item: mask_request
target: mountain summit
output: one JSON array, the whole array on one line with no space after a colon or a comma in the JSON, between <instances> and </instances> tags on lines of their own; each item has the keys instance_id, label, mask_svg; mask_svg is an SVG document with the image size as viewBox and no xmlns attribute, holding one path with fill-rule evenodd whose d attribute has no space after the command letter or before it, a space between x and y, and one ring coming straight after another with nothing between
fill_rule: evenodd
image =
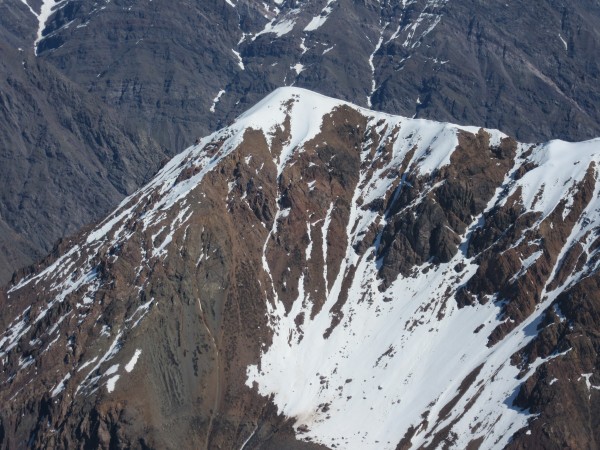
<instances>
[{"instance_id":1,"label":"mountain summit","mask_svg":"<svg viewBox=\"0 0 600 450\"><path fill-rule=\"evenodd\" d=\"M167 0L3 0L0 4L0 178L6 182L0 189L0 285L8 281L14 271L50 252L56 241L103 217L123 199L148 181L163 161L202 137L227 125L274 89L284 86L301 87L392 114L498 129L523 142L540 142L556 138L575 142L600 136L600 5L597 0L571 2L516 0L507 3L470 0L210 0L179 2Z\"/></svg>"},{"instance_id":2,"label":"mountain summit","mask_svg":"<svg viewBox=\"0 0 600 450\"><path fill-rule=\"evenodd\" d=\"M20 275L0 297L2 307L0 421L0 442L3 448L286 448L297 449L520 448L566 446L591 449L600 441L600 374L598 370L600 207L598 173L600 142L522 144L497 131L401 117L375 112L298 88L279 88L224 129L209 135L171 160L147 185L124 200L103 222L65 243L35 270Z\"/></svg>"}]
</instances>

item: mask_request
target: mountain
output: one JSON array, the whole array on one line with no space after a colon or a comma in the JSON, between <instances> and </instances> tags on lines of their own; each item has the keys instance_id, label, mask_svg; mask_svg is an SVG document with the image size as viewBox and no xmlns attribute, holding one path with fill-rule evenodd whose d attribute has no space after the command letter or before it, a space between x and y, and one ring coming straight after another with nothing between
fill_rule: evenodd
<instances>
[{"instance_id":1,"label":"mountain","mask_svg":"<svg viewBox=\"0 0 600 450\"><path fill-rule=\"evenodd\" d=\"M3 1L0 8L0 284L7 283L15 269L28 265L46 255L58 240L103 217L121 200L151 178L158 168L160 161L168 155L146 132L122 124L113 109L98 101L46 62L27 51L27 43L21 32L27 23L27 14L20 15Z\"/></svg>"},{"instance_id":2,"label":"mountain","mask_svg":"<svg viewBox=\"0 0 600 450\"><path fill-rule=\"evenodd\" d=\"M18 278L0 297L2 384L0 395L0 441L3 448L239 448L243 449L596 448L600 439L599 317L599 182L600 140L522 144L494 130L387 115L297 88L280 88L225 127L173 158L147 185L130 196L102 222L59 246L37 269Z\"/></svg>"},{"instance_id":3,"label":"mountain","mask_svg":"<svg viewBox=\"0 0 600 450\"><path fill-rule=\"evenodd\" d=\"M197 138L227 125L238 115L277 87L295 85L389 113L495 128L526 142L557 138L574 141L600 136L600 69L598 61L600 6L593 0L565 3L549 0L533 3L522 0L506 4L464 0L359 1L343 0L299 1L213 0L177 3L164 0L76 0L4 0L0 5L0 40L6 43L0 75L8 80L27 76L38 82L12 94L12 100L21 109L30 109L31 101L24 92L32 92L36 102L50 103L41 118L30 113L23 122L5 121L0 125L8 137L0 141L0 153L11 157L10 175L3 172L1 209L9 238L2 244L6 255L0 280L7 280L13 270L44 255L58 239L99 218L152 175L162 159L195 142ZM11 180L28 178L32 153L40 154L40 166L62 180L31 190L14 188ZM57 151L69 156L63 160L51 160L37 147L37 134L26 128L40 125L55 137ZM84 176L70 165L76 153L90 174L118 172L119 181L107 184L94 175ZM87 123L79 133L64 128L74 108L86 108ZM78 94L78 106L60 94L55 77ZM79 135L97 133L110 119L111 136L102 137L103 143ZM77 190L96 193L103 200L96 202ZM31 207L26 200L31 195L43 197ZM18 143L23 133L35 139ZM24 204L16 216L14 202ZM37 76L36 69L49 75ZM72 205L61 210L60 203Z\"/></svg>"},{"instance_id":4,"label":"mountain","mask_svg":"<svg viewBox=\"0 0 600 450\"><path fill-rule=\"evenodd\" d=\"M135 119L143 129L152 130L164 147L179 148L202 133L226 123L276 87L290 85L304 87L387 112L497 128L521 140L559 139L578 140L600 136L598 75L600 70L595 52L600 42L600 5L591 0L568 4L547 0L534 4L521 0L507 5L469 0L364 1L344 0L297 1L215 0L173 5L167 0L86 2L63 0L45 23L35 50L40 57L51 62L68 77Z\"/></svg>"}]
</instances>

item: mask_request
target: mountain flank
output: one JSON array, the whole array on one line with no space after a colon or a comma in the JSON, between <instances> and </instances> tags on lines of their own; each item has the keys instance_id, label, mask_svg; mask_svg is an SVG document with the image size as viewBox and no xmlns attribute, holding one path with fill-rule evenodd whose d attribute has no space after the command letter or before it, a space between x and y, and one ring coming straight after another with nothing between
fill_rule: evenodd
<instances>
[{"instance_id":1,"label":"mountain flank","mask_svg":"<svg viewBox=\"0 0 600 450\"><path fill-rule=\"evenodd\" d=\"M0 393L1 447L202 448L401 448L595 448L598 438L599 389L597 324L599 177L600 142L524 144L493 130L387 115L297 88L276 90L225 128L207 136L168 162L148 184L128 197L99 224L65 242L36 269L18 276L2 295L0 351L3 389Z\"/></svg>"}]
</instances>

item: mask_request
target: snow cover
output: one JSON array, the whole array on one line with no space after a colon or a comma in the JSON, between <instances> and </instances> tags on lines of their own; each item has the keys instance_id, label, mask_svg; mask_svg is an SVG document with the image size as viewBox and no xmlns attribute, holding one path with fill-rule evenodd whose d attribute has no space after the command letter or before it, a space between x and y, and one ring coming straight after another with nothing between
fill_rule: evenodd
<instances>
[{"instance_id":1,"label":"snow cover","mask_svg":"<svg viewBox=\"0 0 600 450\"><path fill-rule=\"evenodd\" d=\"M428 0L423 3L420 11L417 16L413 19L415 12L413 11L408 15L405 13L400 16L400 22L397 26L395 32L384 42L389 43L402 35L406 38L402 45L406 48L414 48L419 46L423 38L433 31L442 20L441 9L449 0ZM408 5L414 8L415 1L409 0L402 0L402 9L405 10Z\"/></svg>"},{"instance_id":2,"label":"snow cover","mask_svg":"<svg viewBox=\"0 0 600 450\"><path fill-rule=\"evenodd\" d=\"M559 32L558 36L560 40L564 46L565 47L565 51L568 51L568 45L564 38L562 37L560 33Z\"/></svg>"},{"instance_id":3,"label":"snow cover","mask_svg":"<svg viewBox=\"0 0 600 450\"><path fill-rule=\"evenodd\" d=\"M113 392L116 385L116 383L120 377L120 375L115 375L109 379L106 384L107 390L110 394L111 393Z\"/></svg>"},{"instance_id":4,"label":"snow cover","mask_svg":"<svg viewBox=\"0 0 600 450\"><path fill-rule=\"evenodd\" d=\"M109 376L115 373L118 369L118 364L112 366L102 375L95 375L96 372L104 362L111 360L119 351L121 346L120 340L123 332L119 331L114 339L108 349L95 366L90 370L82 383L76 388L75 395L76 395L82 390L94 390L93 385L103 376ZM109 378L107 386L111 393L119 376L119 375L114 375L110 380Z\"/></svg>"},{"instance_id":5,"label":"snow cover","mask_svg":"<svg viewBox=\"0 0 600 450\"><path fill-rule=\"evenodd\" d=\"M63 391L65 387L65 383L71 378L71 374L67 373L64 378L60 381L52 391L51 394L51 398L55 397Z\"/></svg>"},{"instance_id":6,"label":"snow cover","mask_svg":"<svg viewBox=\"0 0 600 450\"><path fill-rule=\"evenodd\" d=\"M313 17L309 23L304 29L305 32L311 32L316 30L323 26L326 21L333 10L332 5L338 0L328 0L326 5L318 16Z\"/></svg>"},{"instance_id":7,"label":"snow cover","mask_svg":"<svg viewBox=\"0 0 600 450\"><path fill-rule=\"evenodd\" d=\"M38 20L38 28L36 38L34 42L34 51L37 56L37 47L39 43L43 38L42 34L45 27L47 21L54 12L65 4L66 0L41 0L40 12L38 13L30 6L27 0L21 0L23 4L27 6L29 10Z\"/></svg>"},{"instance_id":8,"label":"snow cover","mask_svg":"<svg viewBox=\"0 0 600 450\"><path fill-rule=\"evenodd\" d=\"M258 36L265 34L271 33L275 34L278 38L292 31L294 27L295 23L295 19L287 19L277 22L277 18L273 18L265 27L265 28L253 36L252 40L254 41Z\"/></svg>"},{"instance_id":9,"label":"snow cover","mask_svg":"<svg viewBox=\"0 0 600 450\"><path fill-rule=\"evenodd\" d=\"M519 188L523 191L524 206L528 209L542 213L543 218L547 217L556 207L563 198L568 198L567 194L584 178L590 163L594 162L597 167L600 162L599 145L600 139L595 139L586 142L572 143L556 140L535 147L532 155L527 159L537 164L536 168L528 172L513 187L512 192ZM569 210L568 205L563 214L563 219Z\"/></svg>"},{"instance_id":10,"label":"snow cover","mask_svg":"<svg viewBox=\"0 0 600 450\"><path fill-rule=\"evenodd\" d=\"M215 108L220 99L222 95L226 93L226 91L224 90L220 90L213 100L212 106L210 108L210 112L214 113L215 112ZM243 69L243 63L242 65L242 71Z\"/></svg>"},{"instance_id":11,"label":"snow cover","mask_svg":"<svg viewBox=\"0 0 600 450\"><path fill-rule=\"evenodd\" d=\"M237 58L238 66L239 66L241 70L245 70L245 66L244 66L242 57L240 53L234 49L232 49L232 51L236 57ZM216 98L215 101L216 103Z\"/></svg>"},{"instance_id":12,"label":"snow cover","mask_svg":"<svg viewBox=\"0 0 600 450\"><path fill-rule=\"evenodd\" d=\"M142 352L141 349L136 349L136 350L130 361L125 365L125 369L127 372L131 372L134 368Z\"/></svg>"},{"instance_id":13,"label":"snow cover","mask_svg":"<svg viewBox=\"0 0 600 450\"><path fill-rule=\"evenodd\" d=\"M430 33L440 22L442 18L441 14L432 13L447 3L449 0L428 0L425 4L417 19L411 22L405 28L399 27L390 40L395 39L403 30L407 36L402 46L413 48L419 46L422 39Z\"/></svg>"},{"instance_id":14,"label":"snow cover","mask_svg":"<svg viewBox=\"0 0 600 450\"><path fill-rule=\"evenodd\" d=\"M300 281L298 298L287 315L282 303L276 302L269 314L274 318L271 325L275 334L272 345L263 354L260 365L248 367L247 386L257 385L261 394L273 397L280 413L295 418L299 436L347 449L393 449L411 425L418 429L413 439L414 447L429 444L434 437L418 427L427 411L430 425L439 420L437 431L452 423L452 431L458 436L453 448L464 448L475 436L483 438L482 448L502 448L516 430L525 427L531 415L510 406L512 397L523 380L516 379L519 369L509 364L510 356L536 336L528 330L535 329L543 313L564 288L547 293L539 309L499 343L488 349L486 337L501 321L499 304L494 302L459 310L452 298L443 300L448 288L456 288L456 275L452 269L460 261L468 266L460 280L467 280L477 269L475 262L460 252L449 263L430 267L430 271L407 278L400 277L384 292L378 291L377 264L372 253L358 259L352 248L352 241L373 222L373 214L354 205L347 233L351 237L345 260L319 314L303 325L300 334L295 319L302 311L309 318L311 303ZM540 166L515 183L509 176L487 209L502 202L498 195L503 190L511 192L520 187L528 207L544 182L548 186L538 197L538 209L546 214L557 207L562 195L585 174L589 164L600 157L600 139L578 144L569 144L555 141L534 150L533 158ZM452 148L453 137L446 126L402 120L407 135L422 133L426 148L434 148L419 167L422 172L429 172L446 164ZM327 340L323 337L331 322L330 310L337 301L343 276L353 265L357 268L347 302L342 309L343 319ZM389 190L392 182L375 174L364 187L364 173L358 185L365 203ZM476 379L446 418L439 417L445 405L458 393L460 384L471 373L477 373ZM394 149L395 154L389 166L397 166L410 146L399 136ZM597 186L594 200L583 214L599 222L600 203ZM572 234L563 252L583 234L583 224ZM535 361L525 379L539 366L561 354ZM540 256L537 252L523 261L523 271ZM437 315L443 308L445 318L438 320ZM520 146L521 155L529 146ZM478 225L477 217L469 229ZM433 308L423 308L433 301ZM478 424L477 434L471 431Z\"/></svg>"},{"instance_id":15,"label":"snow cover","mask_svg":"<svg viewBox=\"0 0 600 450\"><path fill-rule=\"evenodd\" d=\"M84 289L91 302L99 282L90 261L102 245L114 246L131 236L125 225L145 198L153 194L158 198L141 218L142 228L163 229L164 239L144 257L161 259L173 247L172 234L190 218L186 196L228 155L240 145L248 128L262 131L270 147L275 133L290 116L290 136L280 153L273 156L278 176L309 141L319 134L323 117L342 105L353 108L368 117L368 127L382 136L382 142L392 142L392 154L369 175L362 171L351 205L346 256L327 289L326 303L318 314L298 328L294 320L301 311L309 318L311 303L301 278L298 297L288 315L275 294L274 304L268 304L274 336L272 345L262 353L260 366L247 367L247 386L257 385L260 393L271 397L281 413L294 418L299 437L348 449L393 449L410 426L418 427L427 411L429 426L438 430L449 424L457 435L454 448L464 448L469 440L481 435L483 448L502 447L516 430L526 426L530 413L509 406L521 380L516 380L517 368L509 364L510 356L533 339L535 326L562 289L545 293L537 311L494 347L488 348L485 337L500 323L498 302L458 309L453 298L444 298L447 291L476 272L477 264L460 251L453 260L407 278L399 277L385 292L380 292L376 261L371 252L359 258L352 247L374 221L383 220L376 212L357 206L360 197L364 205L396 189L397 181L384 175L411 156L408 167L424 176L448 164L458 142L457 131L478 132L478 128L393 116L368 110L298 88L282 88L275 91L237 119L231 126L207 136L169 161L149 184L122 202L120 206L77 245L42 272L18 283L8 294L45 279L52 282L52 300L33 319L41 317L70 293ZM547 216L583 178L593 163L600 163L600 139L577 144L555 141L533 147L530 157L524 156L531 145L520 145L515 170L529 160L538 165L515 181L509 173L487 208L502 204L510 194L521 191L524 205ZM93 358L77 370L92 366L75 392L93 392L100 378L107 377L106 388L112 392L119 377L117 364L97 376L98 370L120 352L124 330L133 328L149 313L153 298L125 320L102 356ZM591 202L569 237L557 261L561 261L571 244L583 240L584 252L591 248L592 237L584 239L591 223L600 223L600 191L597 185ZM331 323L330 308L337 302L344 274L353 267L357 268L341 320L327 340L322 336ZM30 307L18 316L0 338L1 358L30 330ZM448 401L455 397L462 381L470 373L478 374L447 417L438 417ZM322 238L327 235L334 206L332 202L324 220L307 224L309 236L320 233ZM271 275L267 256L269 238L280 231L276 219L263 248L263 269ZM415 447L431 442L430 429L418 429L412 441ZM142 352L137 348L124 370L131 372ZM192 166L198 169L192 177L178 181L181 171ZM463 238L463 245L482 217L476 217ZM522 261L525 271L539 255L535 253ZM505 135L492 129L490 142L499 142ZM459 276L452 268L460 261L467 266ZM82 260L88 264L77 276L71 276ZM314 259L312 236L305 253ZM206 150L217 142L222 144L214 154ZM399 188L410 188L403 176ZM576 280L576 273L565 282L565 287ZM283 217L289 210L277 211L276 218ZM62 390L60 381L51 392ZM328 255L325 245L319 258ZM331 278L326 266L323 276ZM443 320L436 318L443 309ZM476 433L470 428L479 423Z\"/></svg>"},{"instance_id":16,"label":"snow cover","mask_svg":"<svg viewBox=\"0 0 600 450\"><path fill-rule=\"evenodd\" d=\"M373 52L372 53L369 58L369 65L371 69L372 77L372 82L371 91L367 99L367 103L368 107L372 107L372 97L377 89L376 81L375 76L375 72L374 57L381 47L384 37L384 33L389 24L388 21L383 27L380 33L380 36L378 41Z\"/></svg>"},{"instance_id":17,"label":"snow cover","mask_svg":"<svg viewBox=\"0 0 600 450\"><path fill-rule=\"evenodd\" d=\"M291 66L291 70L292 68L296 73L296 75L299 75L304 69L304 65L300 63L298 63L293 66Z\"/></svg>"}]
</instances>

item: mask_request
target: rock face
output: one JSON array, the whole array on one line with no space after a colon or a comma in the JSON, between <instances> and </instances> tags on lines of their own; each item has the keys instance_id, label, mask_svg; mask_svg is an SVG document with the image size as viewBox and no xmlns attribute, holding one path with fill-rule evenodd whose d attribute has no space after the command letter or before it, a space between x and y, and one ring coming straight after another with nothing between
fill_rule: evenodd
<instances>
[{"instance_id":1,"label":"rock face","mask_svg":"<svg viewBox=\"0 0 600 450\"><path fill-rule=\"evenodd\" d=\"M597 448L600 386L597 300L600 142L521 144L497 131L385 115L293 87L277 90L231 124L173 158L149 184L126 199L102 223L64 243L33 272L17 280L1 295L1 338L0 442L3 448L297 448L398 449L415 448Z\"/></svg>"},{"instance_id":2,"label":"rock face","mask_svg":"<svg viewBox=\"0 0 600 450\"><path fill-rule=\"evenodd\" d=\"M4 135L0 143L0 154L11 161L11 174L3 173L1 213L6 236L0 282L8 279L11 271L47 252L53 242L104 214L156 170L158 162L206 134L229 124L235 117L277 87L293 84L386 112L500 129L522 141L538 141L557 138L573 141L600 136L600 70L598 60L600 8L594 0L561 5L553 1L494 3L469 0L363 1L339 0L300 1L214 0L174 3L167 0L112 0L100 1L6 0L0 4L0 37L4 44L0 74L8 80L19 80L22 88L2 85L3 92L11 97L13 108L29 112L16 124L9 118L0 123ZM12 180L36 176L29 155L40 152L39 166L61 180L32 190L15 188ZM55 152L67 155L66 160L48 158L38 144L44 133L54 136ZM88 119L75 130L68 124L83 108ZM60 86L66 83L75 94L62 97ZM99 181L97 172L112 177L109 184ZM73 169L75 153L85 170ZM80 191L98 193L98 202ZM14 203L24 202L15 219ZM27 199L33 195L41 199L32 206ZM43 111L43 117L30 111L34 107Z\"/></svg>"}]
</instances>

